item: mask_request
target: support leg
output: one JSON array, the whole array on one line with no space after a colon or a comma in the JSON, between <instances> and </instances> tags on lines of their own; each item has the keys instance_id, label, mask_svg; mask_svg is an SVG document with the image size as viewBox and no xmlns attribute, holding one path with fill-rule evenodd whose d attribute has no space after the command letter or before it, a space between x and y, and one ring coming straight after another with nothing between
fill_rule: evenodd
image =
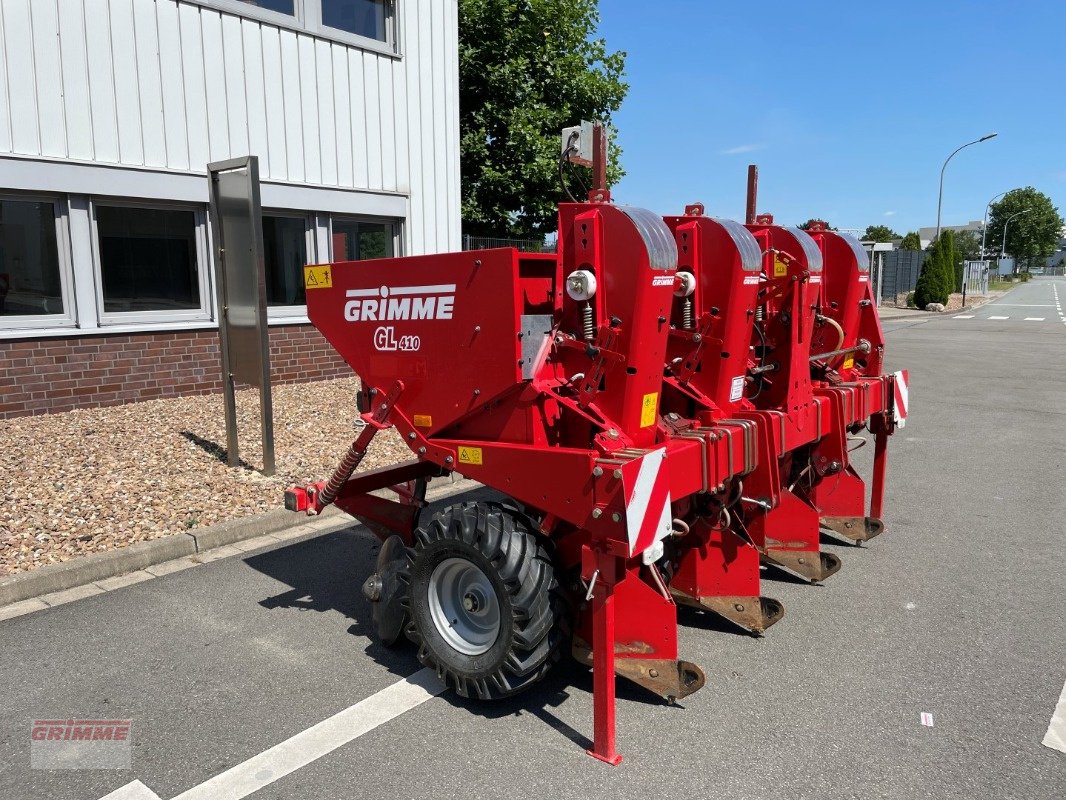
<instances>
[{"instance_id":1,"label":"support leg","mask_svg":"<svg viewBox=\"0 0 1066 800\"><path fill-rule=\"evenodd\" d=\"M609 579L597 581L597 585L593 587L592 609L593 643L594 747L586 751L588 755L612 765L620 763L622 758L616 751L615 684L615 610L613 588Z\"/></svg>"},{"instance_id":2,"label":"support leg","mask_svg":"<svg viewBox=\"0 0 1066 800\"><path fill-rule=\"evenodd\" d=\"M881 519L882 515L885 487L888 432L882 424L875 433L875 446L869 517L876 519Z\"/></svg>"}]
</instances>

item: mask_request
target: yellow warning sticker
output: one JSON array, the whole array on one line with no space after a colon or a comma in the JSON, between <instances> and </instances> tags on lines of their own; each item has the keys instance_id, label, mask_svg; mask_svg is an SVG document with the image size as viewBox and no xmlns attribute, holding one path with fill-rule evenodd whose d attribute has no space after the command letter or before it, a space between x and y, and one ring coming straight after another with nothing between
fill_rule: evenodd
<instances>
[{"instance_id":1,"label":"yellow warning sticker","mask_svg":"<svg viewBox=\"0 0 1066 800\"><path fill-rule=\"evenodd\" d=\"M775 278L779 277L783 277L787 275L788 271L787 263L783 260L779 258L775 258L773 274Z\"/></svg>"},{"instance_id":2,"label":"yellow warning sticker","mask_svg":"<svg viewBox=\"0 0 1066 800\"><path fill-rule=\"evenodd\" d=\"M657 391L643 396L640 423L640 428L648 427L654 424L656 420L656 416L658 396Z\"/></svg>"},{"instance_id":3,"label":"yellow warning sticker","mask_svg":"<svg viewBox=\"0 0 1066 800\"><path fill-rule=\"evenodd\" d=\"M413 418L413 424L417 427L430 428L433 424L431 415L415 414Z\"/></svg>"},{"instance_id":4,"label":"yellow warning sticker","mask_svg":"<svg viewBox=\"0 0 1066 800\"><path fill-rule=\"evenodd\" d=\"M854 357L849 355L843 363L843 369L850 369L854 367Z\"/></svg>"},{"instance_id":5,"label":"yellow warning sticker","mask_svg":"<svg viewBox=\"0 0 1066 800\"><path fill-rule=\"evenodd\" d=\"M458 449L458 459L459 463L475 465L483 465L482 448L476 447L468 447L460 446Z\"/></svg>"},{"instance_id":6,"label":"yellow warning sticker","mask_svg":"<svg viewBox=\"0 0 1066 800\"><path fill-rule=\"evenodd\" d=\"M332 288L332 265L309 265L304 267L305 289Z\"/></svg>"}]
</instances>

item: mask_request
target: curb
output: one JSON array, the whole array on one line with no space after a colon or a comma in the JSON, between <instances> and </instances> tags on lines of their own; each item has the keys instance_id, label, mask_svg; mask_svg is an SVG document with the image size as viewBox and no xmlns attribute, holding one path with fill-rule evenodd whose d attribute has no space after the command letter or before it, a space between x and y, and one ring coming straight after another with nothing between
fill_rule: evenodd
<instances>
[{"instance_id":1,"label":"curb","mask_svg":"<svg viewBox=\"0 0 1066 800\"><path fill-rule=\"evenodd\" d=\"M286 530L306 526L310 520L328 520L335 517L338 523L350 520L355 524L359 524L336 507L330 506L320 516L312 517L281 509L250 517L233 519L198 530L173 534L107 551L75 557L71 560L0 578L0 608L41 596L69 590L157 565ZM431 483L426 495L427 502L479 488L481 484L454 473Z\"/></svg>"}]
</instances>

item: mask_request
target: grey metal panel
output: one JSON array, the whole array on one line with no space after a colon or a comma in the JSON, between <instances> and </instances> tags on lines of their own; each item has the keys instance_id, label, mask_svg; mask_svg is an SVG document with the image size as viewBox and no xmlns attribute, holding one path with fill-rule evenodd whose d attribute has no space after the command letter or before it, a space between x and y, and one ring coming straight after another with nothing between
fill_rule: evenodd
<instances>
[{"instance_id":1,"label":"grey metal panel","mask_svg":"<svg viewBox=\"0 0 1066 800\"><path fill-rule=\"evenodd\" d=\"M235 395L235 382L240 382L259 387L264 459L263 474L272 475L275 469L267 310L261 206L257 157L251 156L207 165L219 316L220 347L228 446L228 462L231 467L239 464Z\"/></svg>"},{"instance_id":2,"label":"grey metal panel","mask_svg":"<svg viewBox=\"0 0 1066 800\"><path fill-rule=\"evenodd\" d=\"M858 240L848 234L837 232L837 235L844 239L855 255L860 271L868 273L870 268L870 262L868 253Z\"/></svg>"},{"instance_id":3,"label":"grey metal panel","mask_svg":"<svg viewBox=\"0 0 1066 800\"><path fill-rule=\"evenodd\" d=\"M794 227L784 226L792 235L803 251L808 263L809 270L813 272L822 272L823 260L821 252L815 241L805 231Z\"/></svg>"},{"instance_id":4,"label":"grey metal panel","mask_svg":"<svg viewBox=\"0 0 1066 800\"><path fill-rule=\"evenodd\" d=\"M733 220L720 218L713 219L724 228L733 240L741 254L742 269L746 271L758 272L761 268L762 262L762 252L756 239L744 225Z\"/></svg>"},{"instance_id":5,"label":"grey metal panel","mask_svg":"<svg viewBox=\"0 0 1066 800\"><path fill-rule=\"evenodd\" d=\"M632 206L617 206L619 210L632 220L645 244L648 253L650 265L656 269L676 269L678 255L675 241L662 217L648 210Z\"/></svg>"},{"instance_id":6,"label":"grey metal panel","mask_svg":"<svg viewBox=\"0 0 1066 800\"><path fill-rule=\"evenodd\" d=\"M523 380L529 380L533 378L544 359L548 348L549 338L553 325L553 315L521 315L520 327L522 356L520 363Z\"/></svg>"}]
</instances>

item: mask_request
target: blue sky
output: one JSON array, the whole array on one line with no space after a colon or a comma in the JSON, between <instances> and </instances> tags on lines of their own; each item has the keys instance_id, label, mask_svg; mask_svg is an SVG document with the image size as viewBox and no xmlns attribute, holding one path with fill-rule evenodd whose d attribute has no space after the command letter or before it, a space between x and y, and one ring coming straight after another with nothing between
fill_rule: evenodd
<instances>
[{"instance_id":1,"label":"blue sky","mask_svg":"<svg viewBox=\"0 0 1066 800\"><path fill-rule=\"evenodd\" d=\"M863 229L870 224L886 224L901 232L935 224L939 169L954 148L994 130L999 138L963 150L948 165L944 191L943 224L959 224L982 217L987 200L1003 190L1031 184L1049 195L1062 214L1066 211L1066 9L1065 0L878 2L728 2L661 0L650 14L648 0L600 0L601 32L611 49L626 50L629 94L616 118L627 176L612 190L617 201L648 207L660 213L681 213L685 204L699 199L714 216L743 217L746 164L757 163L760 169L759 208L787 225L822 216L834 226Z\"/></svg>"}]
</instances>

